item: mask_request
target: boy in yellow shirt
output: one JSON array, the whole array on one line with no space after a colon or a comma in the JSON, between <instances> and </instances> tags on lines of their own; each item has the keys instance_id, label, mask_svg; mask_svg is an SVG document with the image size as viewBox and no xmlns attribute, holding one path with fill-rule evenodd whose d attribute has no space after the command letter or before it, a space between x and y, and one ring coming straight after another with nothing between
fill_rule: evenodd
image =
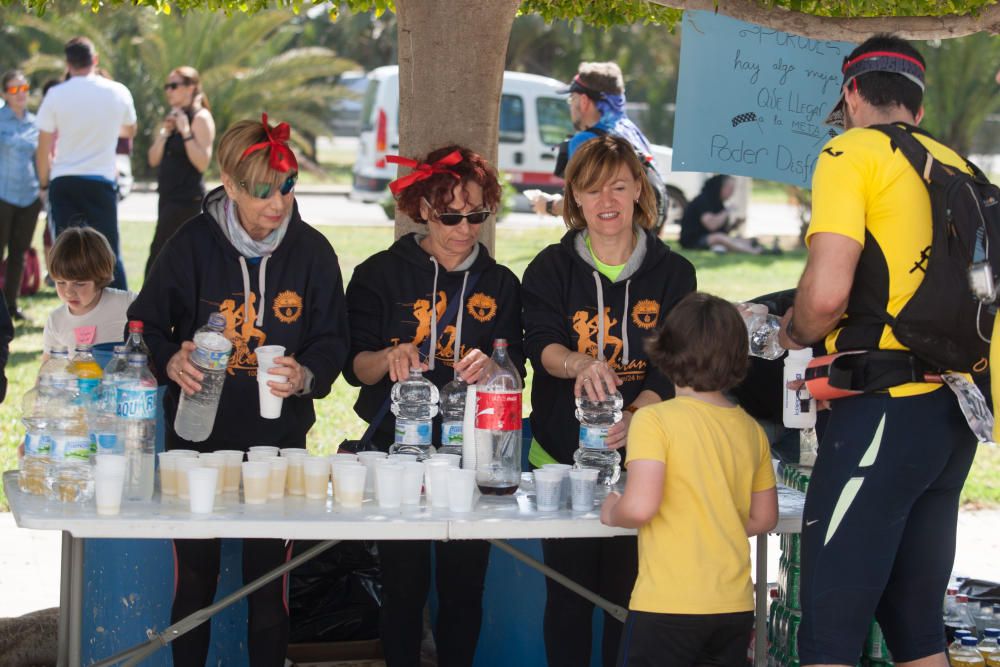
<instances>
[{"instance_id":1,"label":"boy in yellow shirt","mask_svg":"<svg viewBox=\"0 0 1000 667\"><path fill-rule=\"evenodd\" d=\"M603 504L601 518L606 525L639 528L639 570L620 647L619 666L744 665L752 628L754 605L748 536L768 533L778 522L777 496L768 440L758 423L721 393L734 386L746 375L748 342L744 322L733 305L715 296L697 292L689 295L671 310L662 327L646 344L651 360L676 386L676 398L637 410L628 433L627 480L624 495L612 493Z\"/></svg>"}]
</instances>

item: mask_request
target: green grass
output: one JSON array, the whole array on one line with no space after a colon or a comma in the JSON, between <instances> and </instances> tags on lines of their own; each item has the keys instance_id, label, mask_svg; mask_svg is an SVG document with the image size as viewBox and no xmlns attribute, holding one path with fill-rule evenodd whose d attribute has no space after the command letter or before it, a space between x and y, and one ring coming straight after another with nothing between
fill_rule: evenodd
<instances>
[{"instance_id":1,"label":"green grass","mask_svg":"<svg viewBox=\"0 0 1000 667\"><path fill-rule=\"evenodd\" d=\"M794 286L802 269L805 255L800 250L777 257L755 257L684 251L684 255L697 267L699 288L737 301ZM8 398L0 407L0 469L16 468L16 449L23 437L23 429L19 422L21 395L34 383L39 361L43 325L48 313L59 304L53 290L45 288L38 294L19 302L33 323L18 328L6 371L9 383ZM330 396L316 404L317 422L309 434L309 449L322 453L331 453L343 438L359 438L366 425L354 415L352 407L358 392L341 379L337 381ZM392 243L393 230L388 228L319 227L337 250L346 284L358 263ZM507 230L500 224L497 236L497 257L519 276L541 248L558 240L564 232L560 226L528 231ZM993 447L981 447L963 495L963 502L982 504L1000 504L1000 450ZM121 226L126 268L133 289L141 288L141 276L153 230L153 224L123 222ZM0 489L0 510L7 510L6 497ZM35 245L41 249L40 234Z\"/></svg>"}]
</instances>

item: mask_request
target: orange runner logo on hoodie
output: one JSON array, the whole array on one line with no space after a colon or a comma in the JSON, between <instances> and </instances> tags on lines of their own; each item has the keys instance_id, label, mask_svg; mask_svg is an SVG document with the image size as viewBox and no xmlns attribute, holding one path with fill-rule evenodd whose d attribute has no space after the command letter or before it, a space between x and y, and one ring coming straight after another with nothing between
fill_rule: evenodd
<instances>
[{"instance_id":1,"label":"orange runner logo on hoodie","mask_svg":"<svg viewBox=\"0 0 1000 667\"><path fill-rule=\"evenodd\" d=\"M624 382L641 380L645 378L647 361L639 359L630 359L628 364L622 364L621 358L624 345L622 338L612 334L612 328L620 322L611 315L611 307L605 307L603 315L604 321L604 357L610 366ZM572 317L572 328L577 337L577 351L593 358L599 358L598 349L599 327L598 314L592 314L584 309L575 312ZM610 346L612 353L606 354Z\"/></svg>"},{"instance_id":2,"label":"orange runner logo on hoodie","mask_svg":"<svg viewBox=\"0 0 1000 667\"><path fill-rule=\"evenodd\" d=\"M430 336L431 330L431 303L430 299L419 299L412 303L412 312L417 324L416 332L412 341L413 345L418 347ZM440 320L447 309L447 295L443 290L438 292L438 297L435 304L436 315L436 319Z\"/></svg>"},{"instance_id":3,"label":"orange runner logo on hoodie","mask_svg":"<svg viewBox=\"0 0 1000 667\"><path fill-rule=\"evenodd\" d=\"M272 306L275 317L280 321L287 324L295 323L302 315L303 303L302 297L295 292L290 290L279 293L274 300Z\"/></svg>"},{"instance_id":4,"label":"orange runner logo on hoodie","mask_svg":"<svg viewBox=\"0 0 1000 667\"><path fill-rule=\"evenodd\" d=\"M226 325L223 334L233 343L233 349L226 372L230 375L235 375L235 370L242 370L256 372L257 362L255 353L251 351L251 342L255 341L253 348L266 344L267 335L255 326L255 321L257 316L256 305L256 294L251 292L248 308L233 299L226 299L219 306L219 312L225 317Z\"/></svg>"}]
</instances>

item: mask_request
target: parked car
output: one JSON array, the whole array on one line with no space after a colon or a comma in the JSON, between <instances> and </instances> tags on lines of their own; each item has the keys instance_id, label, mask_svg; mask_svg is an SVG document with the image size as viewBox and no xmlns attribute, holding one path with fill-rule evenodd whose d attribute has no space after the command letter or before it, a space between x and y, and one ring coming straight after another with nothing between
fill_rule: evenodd
<instances>
[{"instance_id":1,"label":"parked car","mask_svg":"<svg viewBox=\"0 0 1000 667\"><path fill-rule=\"evenodd\" d=\"M344 95L340 97L331 105L332 119L332 127L336 136L359 136L361 125L361 114L364 98L369 82L367 75L361 71L343 73L337 81L337 86L344 90Z\"/></svg>"},{"instance_id":2,"label":"parked car","mask_svg":"<svg viewBox=\"0 0 1000 667\"><path fill-rule=\"evenodd\" d=\"M520 192L530 187L556 192L562 190L563 182L552 174L558 146L573 130L565 95L555 93L565 84L555 79L525 73L505 72L500 105L498 166ZM396 166L385 161L385 155L397 154L399 149L398 118L399 90L397 65L376 68L368 74L368 85L362 108L358 155L354 165L351 198L374 203L384 198L388 182L396 177Z\"/></svg>"}]
</instances>

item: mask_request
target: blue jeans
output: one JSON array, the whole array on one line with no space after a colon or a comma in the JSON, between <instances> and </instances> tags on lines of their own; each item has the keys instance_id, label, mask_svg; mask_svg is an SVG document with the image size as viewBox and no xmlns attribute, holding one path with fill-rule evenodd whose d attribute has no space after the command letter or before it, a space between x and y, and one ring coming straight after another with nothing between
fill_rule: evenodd
<instances>
[{"instance_id":1,"label":"blue jeans","mask_svg":"<svg viewBox=\"0 0 1000 667\"><path fill-rule=\"evenodd\" d=\"M117 210L117 196L115 186L112 182L77 176L63 176L51 180L49 194L49 203L53 232L56 236L65 229L72 226L87 226L101 232L107 239L116 257L113 280L110 286L125 290L127 285L120 247Z\"/></svg>"}]
</instances>

